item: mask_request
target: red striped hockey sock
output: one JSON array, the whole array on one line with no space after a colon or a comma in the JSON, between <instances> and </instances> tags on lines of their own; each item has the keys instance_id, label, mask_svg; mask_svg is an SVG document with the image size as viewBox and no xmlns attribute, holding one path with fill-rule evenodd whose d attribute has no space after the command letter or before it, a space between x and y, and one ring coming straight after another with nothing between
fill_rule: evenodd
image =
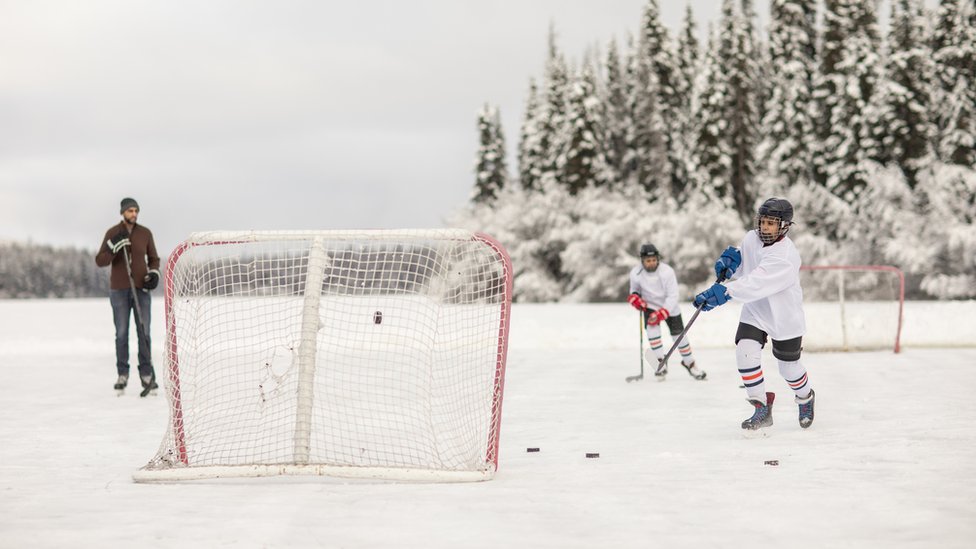
<instances>
[{"instance_id":1,"label":"red striped hockey sock","mask_svg":"<svg viewBox=\"0 0 976 549\"><path fill-rule=\"evenodd\" d=\"M686 338L683 339L681 345L677 348L682 357L681 362L686 365L690 365L695 362L691 352L690 342L687 342Z\"/></svg>"},{"instance_id":2,"label":"red striped hockey sock","mask_svg":"<svg viewBox=\"0 0 976 549\"><path fill-rule=\"evenodd\" d=\"M806 398L810 394L811 388L805 367L798 361L785 361L779 360L779 371L784 379L797 396L802 399Z\"/></svg>"},{"instance_id":3,"label":"red striped hockey sock","mask_svg":"<svg viewBox=\"0 0 976 549\"><path fill-rule=\"evenodd\" d=\"M748 398L766 402L766 397L763 374L761 364L761 356L762 348L759 342L751 339L741 339L736 346L736 357L738 370L747 393Z\"/></svg>"},{"instance_id":4,"label":"red striped hockey sock","mask_svg":"<svg viewBox=\"0 0 976 549\"><path fill-rule=\"evenodd\" d=\"M664 356L662 337L661 333L660 326L648 326L646 333L648 338L649 348L645 355L646 359L654 364Z\"/></svg>"}]
</instances>

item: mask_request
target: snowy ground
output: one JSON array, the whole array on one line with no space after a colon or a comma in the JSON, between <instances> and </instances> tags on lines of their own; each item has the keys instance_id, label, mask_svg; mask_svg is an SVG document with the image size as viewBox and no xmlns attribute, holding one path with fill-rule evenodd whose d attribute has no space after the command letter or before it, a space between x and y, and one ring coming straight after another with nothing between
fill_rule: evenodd
<instances>
[{"instance_id":1,"label":"snowy ground","mask_svg":"<svg viewBox=\"0 0 976 549\"><path fill-rule=\"evenodd\" d=\"M770 437L746 440L737 424L751 412L738 385L730 339L736 305L701 318L691 332L699 363L710 374L707 382L695 382L674 364L668 382L624 383L639 368L636 321L626 305L515 306L503 415L500 469L494 481L470 484L406 484L287 478L231 480L164 485L134 484L130 475L154 454L167 423L164 397L140 399L134 391L118 399L110 387L114 379L111 312L106 300L0 301L0 441L0 547L746 547L972 547L976 534L976 338L972 330L976 303L908 304L903 353L807 353L803 356L818 394L816 423L808 430L800 430L789 392L774 367L767 369L768 388L778 393ZM154 354L160 368L163 334L161 298L154 303ZM599 452L600 459L585 459L585 452ZM832 322L829 314L811 323Z\"/></svg>"}]
</instances>

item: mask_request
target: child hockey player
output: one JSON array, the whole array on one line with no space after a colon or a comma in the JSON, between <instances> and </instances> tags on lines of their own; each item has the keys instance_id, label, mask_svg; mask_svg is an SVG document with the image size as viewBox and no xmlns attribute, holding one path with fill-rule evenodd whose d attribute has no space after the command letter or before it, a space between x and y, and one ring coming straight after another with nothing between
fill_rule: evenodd
<instances>
[{"instance_id":1,"label":"child hockey player","mask_svg":"<svg viewBox=\"0 0 976 549\"><path fill-rule=\"evenodd\" d=\"M800 361L802 337L806 333L799 274L801 259L795 246L786 235L793 222L793 207L786 199L770 198L759 207L754 228L746 234L739 249L729 246L715 264L716 277L729 280L723 285L717 283L695 297L694 304L706 311L732 300L743 303L739 324L735 337L737 366L747 392L747 399L754 407L754 414L742 423L742 429L754 430L773 425L772 410L775 394L765 391L763 370L760 362L762 350L769 336L772 340L772 352L778 363L780 373L794 392L799 409L799 423L802 428L808 428L814 420L814 392L809 383L806 370Z\"/></svg>"},{"instance_id":2,"label":"child hockey player","mask_svg":"<svg viewBox=\"0 0 976 549\"><path fill-rule=\"evenodd\" d=\"M661 322L666 322L673 340L684 330L678 302L678 283L673 268L662 262L657 248L652 244L643 244L640 249L641 265L636 266L630 273L630 294L628 301L633 307L643 312L644 316L649 347L645 353L646 360L651 363L657 363L655 374L658 380L664 380L668 370L663 360L664 354L661 331ZM707 374L698 368L692 355L690 344L686 336L681 342L678 348L682 358L682 364L692 377L698 380L704 380Z\"/></svg>"}]
</instances>

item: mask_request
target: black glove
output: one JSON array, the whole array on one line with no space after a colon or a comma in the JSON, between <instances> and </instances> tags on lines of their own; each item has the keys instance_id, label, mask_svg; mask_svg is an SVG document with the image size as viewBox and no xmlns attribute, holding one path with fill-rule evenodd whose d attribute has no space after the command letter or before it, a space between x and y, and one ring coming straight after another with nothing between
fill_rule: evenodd
<instances>
[{"instance_id":1,"label":"black glove","mask_svg":"<svg viewBox=\"0 0 976 549\"><path fill-rule=\"evenodd\" d=\"M151 290L155 289L158 285L159 279L159 272L155 270L151 270L144 278L143 288L146 289Z\"/></svg>"},{"instance_id":2,"label":"black glove","mask_svg":"<svg viewBox=\"0 0 976 549\"><path fill-rule=\"evenodd\" d=\"M126 246L130 246L130 241L126 233L121 231L106 243L111 251L115 254L122 250L122 248Z\"/></svg>"}]
</instances>

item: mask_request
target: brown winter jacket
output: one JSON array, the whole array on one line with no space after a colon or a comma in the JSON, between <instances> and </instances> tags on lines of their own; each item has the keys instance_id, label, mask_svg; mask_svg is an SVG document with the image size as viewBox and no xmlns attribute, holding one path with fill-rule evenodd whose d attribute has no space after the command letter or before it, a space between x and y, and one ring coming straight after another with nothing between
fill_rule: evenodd
<instances>
[{"instance_id":1,"label":"brown winter jacket","mask_svg":"<svg viewBox=\"0 0 976 549\"><path fill-rule=\"evenodd\" d=\"M129 236L131 243L129 250L131 261L132 275L136 288L143 288L144 278L150 270L159 270L160 261L151 231L146 227L136 224ZM128 273L125 264L125 254L121 251L114 256L107 243L120 232L128 232L124 222L119 223L106 231L95 259L96 264L100 267L111 266L110 289L129 289Z\"/></svg>"}]
</instances>

